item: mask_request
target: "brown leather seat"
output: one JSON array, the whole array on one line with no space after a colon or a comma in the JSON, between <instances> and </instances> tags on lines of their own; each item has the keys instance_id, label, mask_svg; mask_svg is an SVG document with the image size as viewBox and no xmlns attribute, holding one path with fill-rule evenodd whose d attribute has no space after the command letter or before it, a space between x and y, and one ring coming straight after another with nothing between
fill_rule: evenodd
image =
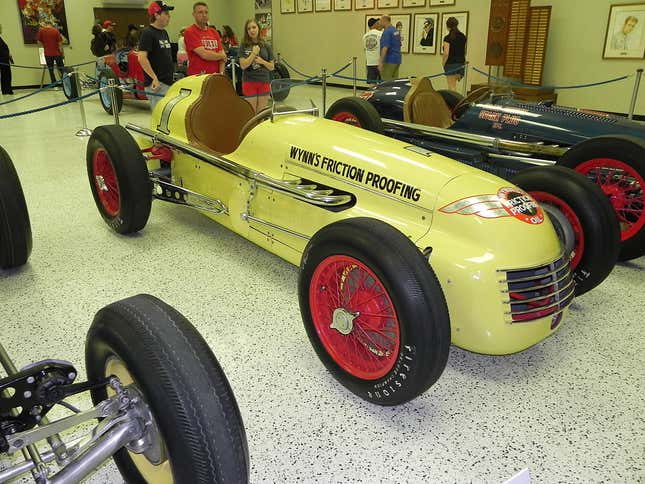
<instances>
[{"instance_id":1,"label":"brown leather seat","mask_svg":"<svg viewBox=\"0 0 645 484\"><path fill-rule=\"evenodd\" d=\"M186 130L189 142L222 154L232 153L239 146L239 136L243 126L253 117L254 111L250 104L238 96L231 82L227 77L220 74L212 74L203 82L201 96L189 108L186 115Z\"/></svg>"},{"instance_id":2,"label":"brown leather seat","mask_svg":"<svg viewBox=\"0 0 645 484\"><path fill-rule=\"evenodd\" d=\"M452 113L441 95L433 87L431 81L427 78L416 78L411 80L411 87L404 100L404 121L419 124L441 128L448 128L453 124Z\"/></svg>"}]
</instances>

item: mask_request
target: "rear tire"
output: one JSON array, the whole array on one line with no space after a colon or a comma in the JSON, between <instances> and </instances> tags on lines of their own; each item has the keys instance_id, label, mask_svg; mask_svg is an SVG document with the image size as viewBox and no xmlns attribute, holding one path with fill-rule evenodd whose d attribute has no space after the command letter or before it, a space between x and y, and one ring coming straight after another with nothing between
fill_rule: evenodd
<instances>
[{"instance_id":1,"label":"rear tire","mask_svg":"<svg viewBox=\"0 0 645 484\"><path fill-rule=\"evenodd\" d=\"M366 100L356 97L347 97L338 100L332 104L325 116L328 119L341 122L366 129L381 134L384 132L384 126L379 113L373 105Z\"/></svg>"},{"instance_id":2,"label":"rear tire","mask_svg":"<svg viewBox=\"0 0 645 484\"><path fill-rule=\"evenodd\" d=\"M620 248L620 232L613 210L606 197L598 187L570 169L555 166L530 168L522 171L511 179L512 183L525 190L542 205L549 205L547 213L554 208L565 216L561 219L569 222L575 236L573 243L572 266L573 275L576 282L576 296L582 295L597 286L609 275L618 259ZM560 236L565 232L572 232L566 227L559 231L558 219L550 218ZM568 245L566 240L563 245Z\"/></svg>"},{"instance_id":3,"label":"rear tire","mask_svg":"<svg viewBox=\"0 0 645 484\"><path fill-rule=\"evenodd\" d=\"M637 138L625 136L601 136L586 140L572 147L559 159L558 164L575 170L585 176L600 187L610 201L620 224L622 244L619 259L627 260L639 257L645 254L645 142Z\"/></svg>"},{"instance_id":4,"label":"rear tire","mask_svg":"<svg viewBox=\"0 0 645 484\"><path fill-rule=\"evenodd\" d=\"M120 81L111 69L106 69L99 74L99 88L102 89L99 95L100 102L103 108L108 114L112 115L114 114L109 86L109 81L110 79L114 80L116 88L116 112L120 114L123 103L123 92L117 87L120 85Z\"/></svg>"},{"instance_id":5,"label":"rear tire","mask_svg":"<svg viewBox=\"0 0 645 484\"><path fill-rule=\"evenodd\" d=\"M32 250L32 235L29 217L25 199L19 179L11 158L4 149L0 146L0 269L8 269L17 267L26 263Z\"/></svg>"},{"instance_id":6,"label":"rear tire","mask_svg":"<svg viewBox=\"0 0 645 484\"><path fill-rule=\"evenodd\" d=\"M88 381L110 376L115 360L122 372L141 393L156 422L168 459L154 466L142 454L136 455L123 448L113 456L117 466L127 482L152 482L159 482L158 472L166 477L170 472L175 483L247 483L249 478L249 455L244 426L234 395L223 371L207 344L190 322L173 308L153 296L139 295L106 306L97 313L87 335L85 352ZM96 405L108 397L106 387L91 390L92 401Z\"/></svg>"},{"instance_id":7,"label":"rear tire","mask_svg":"<svg viewBox=\"0 0 645 484\"><path fill-rule=\"evenodd\" d=\"M291 83L290 74L287 68L284 64L276 62L274 69L271 73L271 87L273 100L279 102L284 100L289 96Z\"/></svg>"},{"instance_id":8,"label":"rear tire","mask_svg":"<svg viewBox=\"0 0 645 484\"><path fill-rule=\"evenodd\" d=\"M64 94L68 100L78 98L79 96L78 86L76 82L76 77L79 73L74 73L73 69L69 67L63 67L64 75L62 81L62 86Z\"/></svg>"}]
</instances>

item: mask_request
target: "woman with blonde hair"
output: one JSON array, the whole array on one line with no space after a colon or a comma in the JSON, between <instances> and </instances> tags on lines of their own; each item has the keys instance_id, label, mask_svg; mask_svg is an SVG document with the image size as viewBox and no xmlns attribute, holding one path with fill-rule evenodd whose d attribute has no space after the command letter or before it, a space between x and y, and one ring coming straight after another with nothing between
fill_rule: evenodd
<instances>
[{"instance_id":1,"label":"woman with blonde hair","mask_svg":"<svg viewBox=\"0 0 645 484\"><path fill-rule=\"evenodd\" d=\"M271 71L275 69L272 49L261 39L259 26L254 19L250 19L245 22L244 29L244 37L239 49L239 61L240 65L243 70L242 87L243 94L254 108L255 112L258 112L267 106L270 92Z\"/></svg>"}]
</instances>

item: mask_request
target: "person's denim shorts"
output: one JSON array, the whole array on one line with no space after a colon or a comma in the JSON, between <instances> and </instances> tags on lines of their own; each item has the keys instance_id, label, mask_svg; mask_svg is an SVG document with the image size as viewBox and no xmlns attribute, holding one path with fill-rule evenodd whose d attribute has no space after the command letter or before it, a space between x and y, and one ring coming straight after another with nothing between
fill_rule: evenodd
<instances>
[{"instance_id":1,"label":"person's denim shorts","mask_svg":"<svg viewBox=\"0 0 645 484\"><path fill-rule=\"evenodd\" d=\"M444 67L444 74L447 75L459 75L463 77L465 73L464 66L463 64L456 64L450 63L452 64L446 64Z\"/></svg>"}]
</instances>

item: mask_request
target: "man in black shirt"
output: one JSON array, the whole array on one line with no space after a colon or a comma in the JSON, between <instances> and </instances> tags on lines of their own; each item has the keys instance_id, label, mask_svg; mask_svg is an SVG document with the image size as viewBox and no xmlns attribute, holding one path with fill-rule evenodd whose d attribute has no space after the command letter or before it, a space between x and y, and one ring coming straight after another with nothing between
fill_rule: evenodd
<instances>
[{"instance_id":1,"label":"man in black shirt","mask_svg":"<svg viewBox=\"0 0 645 484\"><path fill-rule=\"evenodd\" d=\"M173 73L174 67L170 39L165 28L170 22L170 12L174 7L167 5L164 1L158 0L150 3L148 10L152 23L142 31L139 42L138 60L144 72L145 86L149 87L158 95L150 94L151 110L166 92L173 82Z\"/></svg>"},{"instance_id":2,"label":"man in black shirt","mask_svg":"<svg viewBox=\"0 0 645 484\"><path fill-rule=\"evenodd\" d=\"M9 48L5 41L0 36L0 85L2 94L13 94L11 83L12 78L10 65L13 61Z\"/></svg>"}]
</instances>

